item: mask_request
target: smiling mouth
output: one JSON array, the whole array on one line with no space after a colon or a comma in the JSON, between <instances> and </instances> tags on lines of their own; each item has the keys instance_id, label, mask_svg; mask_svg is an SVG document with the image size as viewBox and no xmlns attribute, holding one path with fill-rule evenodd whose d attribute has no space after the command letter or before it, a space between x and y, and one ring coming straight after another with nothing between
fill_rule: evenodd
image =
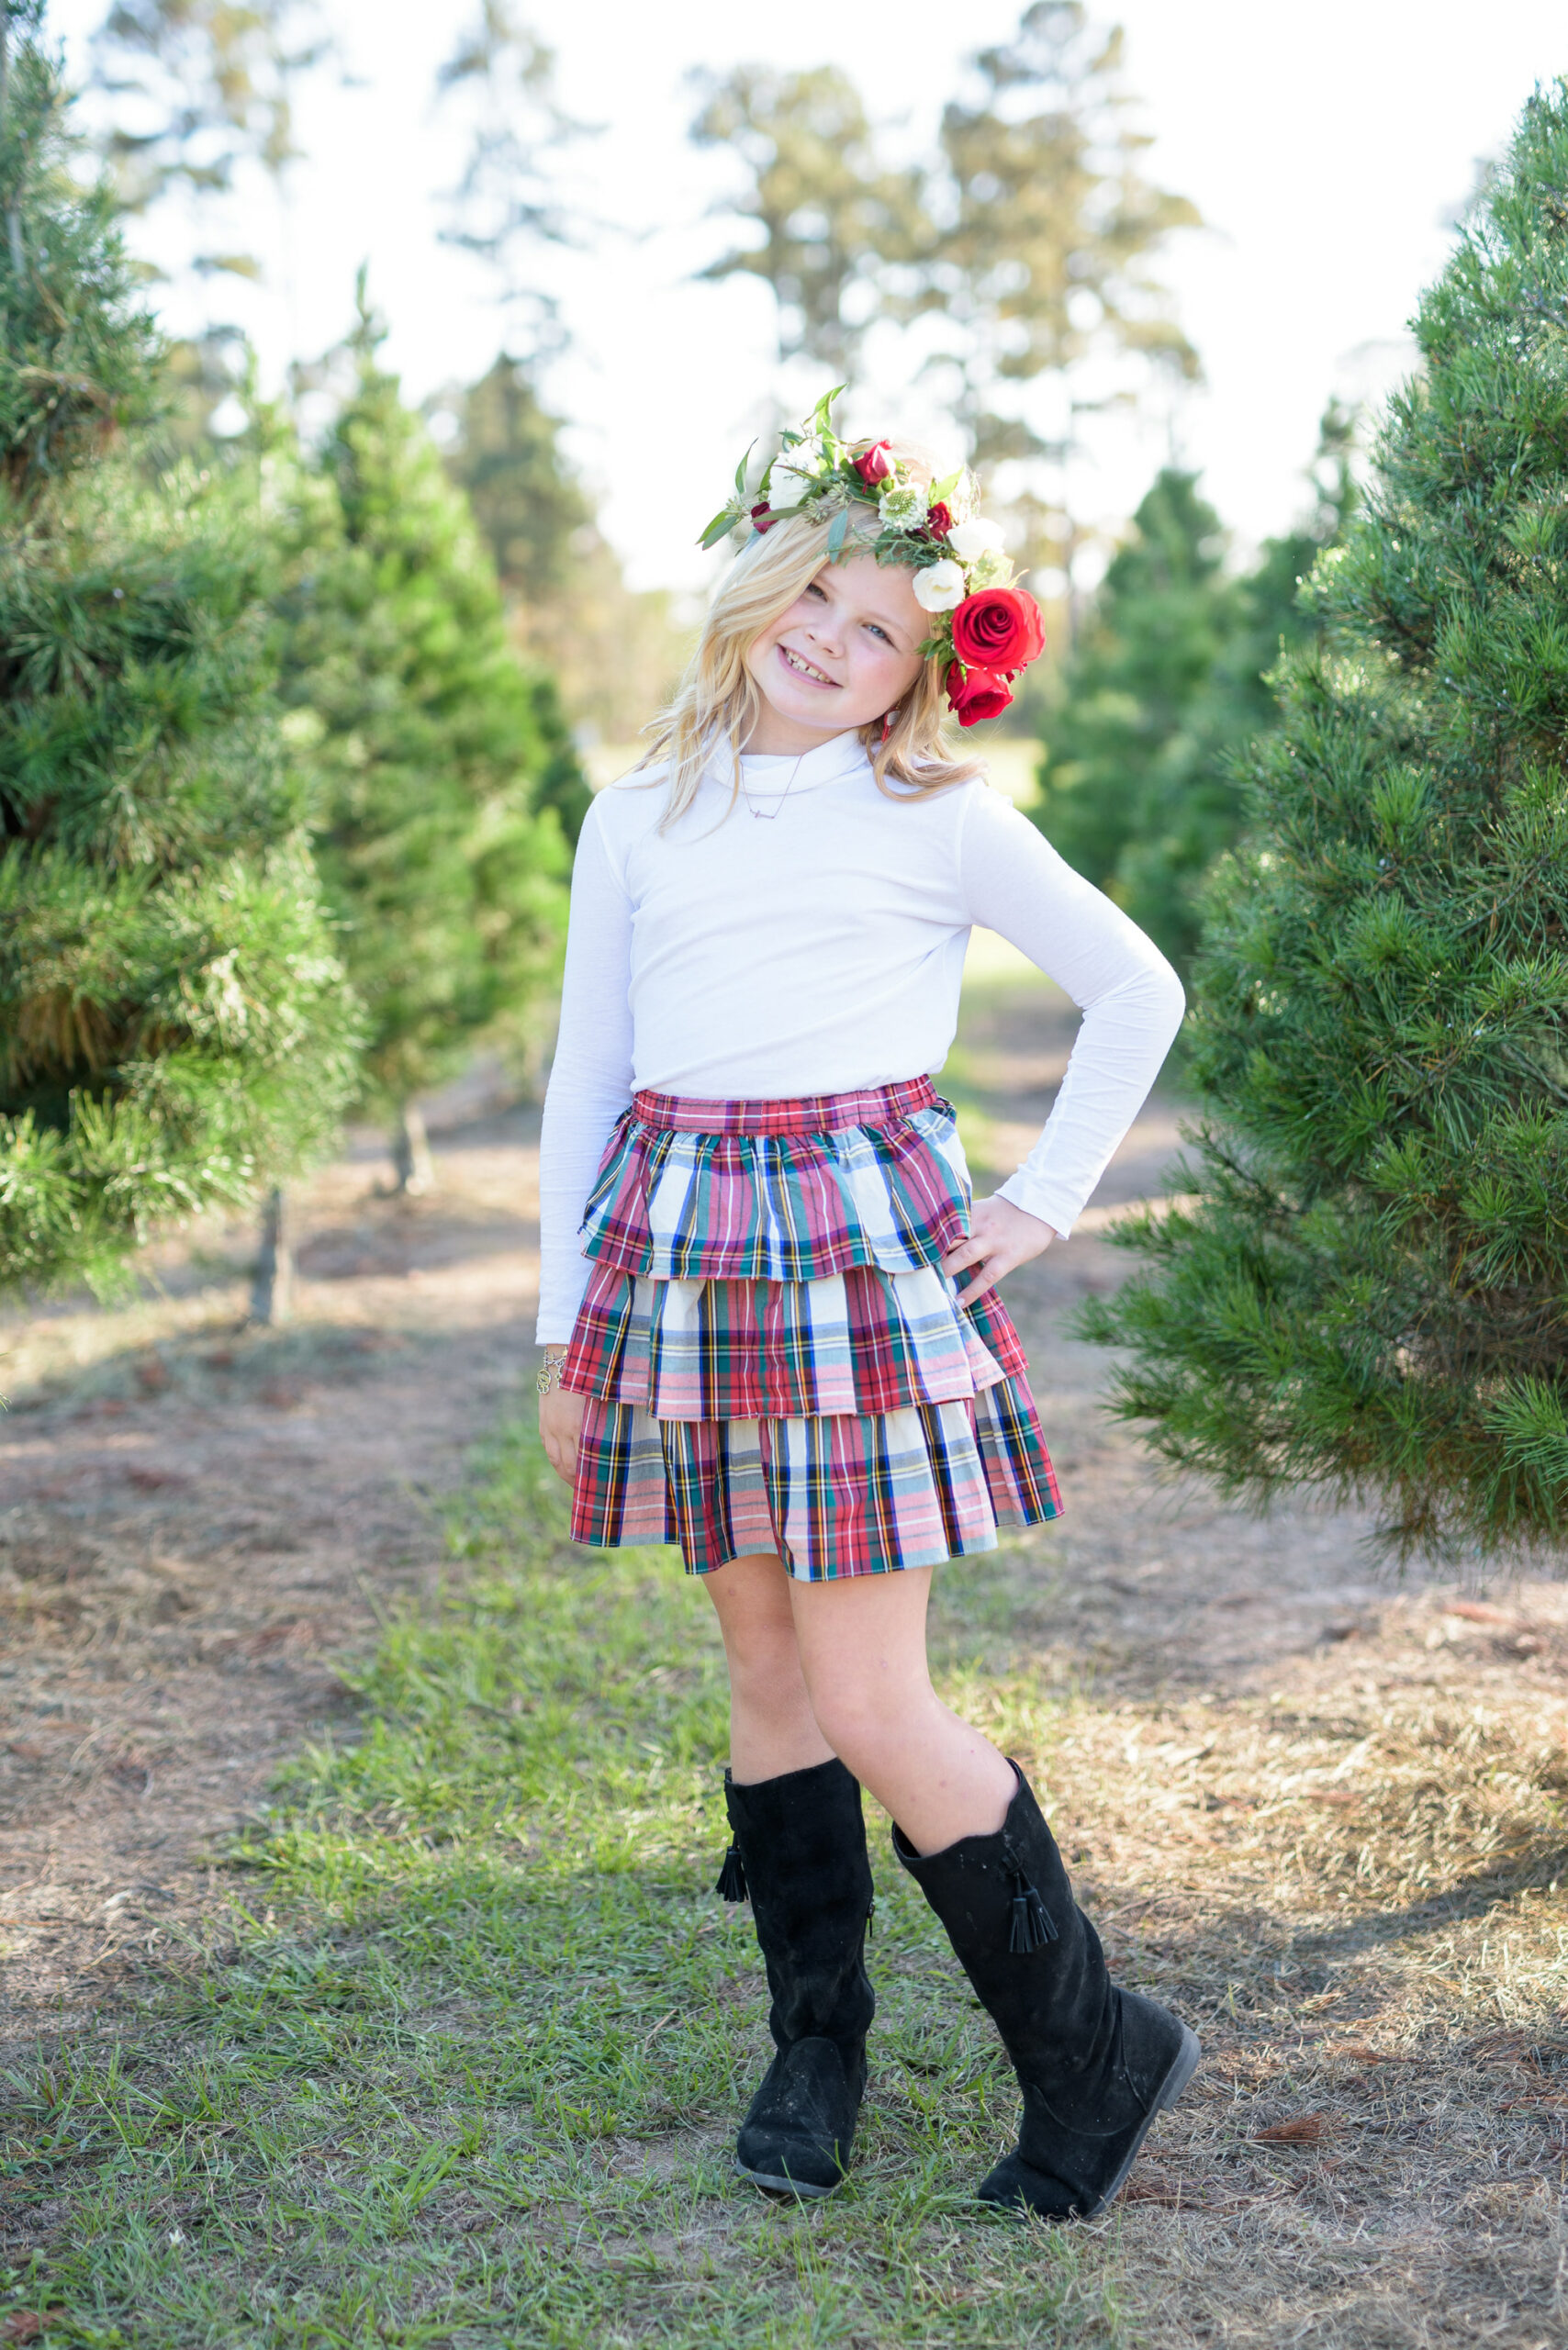
<instances>
[{"instance_id":1,"label":"smiling mouth","mask_svg":"<svg viewBox=\"0 0 1568 2350\"><path fill-rule=\"evenodd\" d=\"M836 688L836 682L785 645L781 644L778 648L784 662L793 672L812 682Z\"/></svg>"}]
</instances>

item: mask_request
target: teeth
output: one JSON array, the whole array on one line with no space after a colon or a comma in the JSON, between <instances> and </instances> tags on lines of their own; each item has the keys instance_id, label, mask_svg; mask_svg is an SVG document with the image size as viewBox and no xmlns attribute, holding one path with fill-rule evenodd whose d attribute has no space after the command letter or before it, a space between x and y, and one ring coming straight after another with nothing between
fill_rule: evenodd
<instances>
[{"instance_id":1,"label":"teeth","mask_svg":"<svg viewBox=\"0 0 1568 2350\"><path fill-rule=\"evenodd\" d=\"M801 674L826 684L834 684L833 680L787 646L780 646L781 651L788 663Z\"/></svg>"}]
</instances>

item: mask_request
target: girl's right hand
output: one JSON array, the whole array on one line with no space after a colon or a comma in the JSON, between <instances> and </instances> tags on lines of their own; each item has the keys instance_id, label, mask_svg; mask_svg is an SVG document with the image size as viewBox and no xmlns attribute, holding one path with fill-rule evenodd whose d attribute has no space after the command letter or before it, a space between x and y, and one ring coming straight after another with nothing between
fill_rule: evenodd
<instances>
[{"instance_id":1,"label":"girl's right hand","mask_svg":"<svg viewBox=\"0 0 1568 2350\"><path fill-rule=\"evenodd\" d=\"M539 1422L542 1438L550 1465L568 1486L575 1483L578 1443L586 1400L583 1394L557 1388L540 1399Z\"/></svg>"}]
</instances>

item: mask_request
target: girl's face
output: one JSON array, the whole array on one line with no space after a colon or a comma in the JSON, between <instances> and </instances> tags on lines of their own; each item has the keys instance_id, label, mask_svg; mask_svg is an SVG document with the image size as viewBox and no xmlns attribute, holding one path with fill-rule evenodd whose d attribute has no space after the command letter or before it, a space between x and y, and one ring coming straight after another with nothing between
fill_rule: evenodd
<instances>
[{"instance_id":1,"label":"girl's face","mask_svg":"<svg viewBox=\"0 0 1568 2350\"><path fill-rule=\"evenodd\" d=\"M765 711L745 747L760 753L802 753L830 737L877 722L913 687L923 666L918 649L929 632L930 621L913 598L911 572L902 566L879 565L867 553L824 565L792 605L754 642L746 655L746 667L764 698Z\"/></svg>"}]
</instances>

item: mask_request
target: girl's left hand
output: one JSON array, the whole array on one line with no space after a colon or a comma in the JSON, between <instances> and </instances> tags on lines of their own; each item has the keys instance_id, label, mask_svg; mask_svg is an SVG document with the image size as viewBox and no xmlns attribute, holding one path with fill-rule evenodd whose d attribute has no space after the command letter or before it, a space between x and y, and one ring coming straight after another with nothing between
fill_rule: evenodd
<instances>
[{"instance_id":1,"label":"girl's left hand","mask_svg":"<svg viewBox=\"0 0 1568 2350\"><path fill-rule=\"evenodd\" d=\"M970 1237L943 1259L943 1267L949 1274L958 1275L966 1268L977 1268L969 1282L958 1282L959 1303L969 1304L1018 1266L1043 1252L1057 1236L1054 1227L997 1195L973 1202Z\"/></svg>"}]
</instances>

